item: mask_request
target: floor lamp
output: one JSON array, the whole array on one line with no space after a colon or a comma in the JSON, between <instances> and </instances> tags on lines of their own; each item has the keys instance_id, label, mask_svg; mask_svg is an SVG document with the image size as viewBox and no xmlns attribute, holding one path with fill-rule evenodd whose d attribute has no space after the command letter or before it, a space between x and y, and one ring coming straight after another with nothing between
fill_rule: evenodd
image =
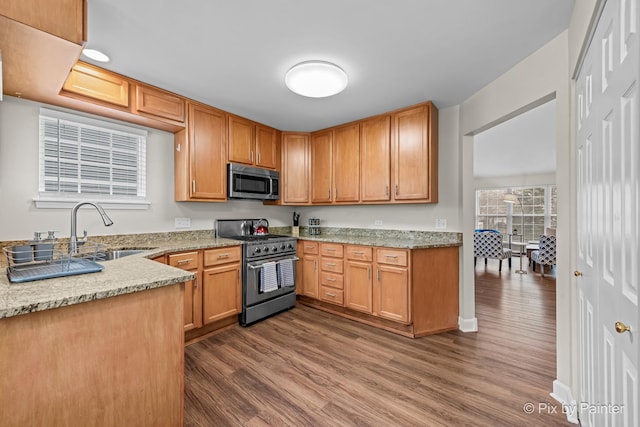
<instances>
[{"instance_id":1,"label":"floor lamp","mask_svg":"<svg viewBox=\"0 0 640 427\"><path fill-rule=\"evenodd\" d=\"M515 194L510 192L504 195L503 201L508 204L514 205L518 202L520 203L521 209L522 220L521 224L522 230L521 229L522 237L522 242L520 242L520 269L515 272L518 274L527 274L527 271L523 271L522 265L523 249L525 244L524 241L524 213L522 199Z\"/></svg>"}]
</instances>

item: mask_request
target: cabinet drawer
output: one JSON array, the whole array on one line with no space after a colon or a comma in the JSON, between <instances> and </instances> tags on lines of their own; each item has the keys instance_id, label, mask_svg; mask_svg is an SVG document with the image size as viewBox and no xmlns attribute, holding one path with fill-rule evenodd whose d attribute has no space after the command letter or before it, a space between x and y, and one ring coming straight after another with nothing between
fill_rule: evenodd
<instances>
[{"instance_id":1,"label":"cabinet drawer","mask_svg":"<svg viewBox=\"0 0 640 427\"><path fill-rule=\"evenodd\" d=\"M344 291L335 289L330 287L320 286L320 299L324 301L336 304L343 306L344 304Z\"/></svg>"},{"instance_id":2,"label":"cabinet drawer","mask_svg":"<svg viewBox=\"0 0 640 427\"><path fill-rule=\"evenodd\" d=\"M408 253L406 250L390 249L376 249L376 261L381 264L395 265L400 266L408 266Z\"/></svg>"},{"instance_id":3,"label":"cabinet drawer","mask_svg":"<svg viewBox=\"0 0 640 427\"><path fill-rule=\"evenodd\" d=\"M171 266L180 268L186 270L198 269L198 252L186 252L188 253L173 254L168 256L169 262L167 263Z\"/></svg>"},{"instance_id":4,"label":"cabinet drawer","mask_svg":"<svg viewBox=\"0 0 640 427\"><path fill-rule=\"evenodd\" d=\"M321 270L324 271L339 273L343 273L344 270L343 265L343 259L325 258L321 258Z\"/></svg>"},{"instance_id":5,"label":"cabinet drawer","mask_svg":"<svg viewBox=\"0 0 640 427\"><path fill-rule=\"evenodd\" d=\"M72 69L63 87L65 91L88 97L97 100L124 107L129 107L129 82L121 77L104 70L82 63L77 63Z\"/></svg>"},{"instance_id":6,"label":"cabinet drawer","mask_svg":"<svg viewBox=\"0 0 640 427\"><path fill-rule=\"evenodd\" d=\"M323 272L321 274L321 285L338 289L344 289L344 279L343 275Z\"/></svg>"},{"instance_id":7,"label":"cabinet drawer","mask_svg":"<svg viewBox=\"0 0 640 427\"><path fill-rule=\"evenodd\" d=\"M227 247L214 249L204 250L204 266L206 267L224 264L232 262L239 262L241 259L241 251L240 246L235 246L231 247Z\"/></svg>"},{"instance_id":8,"label":"cabinet drawer","mask_svg":"<svg viewBox=\"0 0 640 427\"><path fill-rule=\"evenodd\" d=\"M343 246L340 244L322 243L320 249L321 255L326 256L341 258L343 257Z\"/></svg>"},{"instance_id":9,"label":"cabinet drawer","mask_svg":"<svg viewBox=\"0 0 640 427\"><path fill-rule=\"evenodd\" d=\"M373 257L373 251L371 247L357 246L346 246L346 258L350 260L372 261Z\"/></svg>"},{"instance_id":10,"label":"cabinet drawer","mask_svg":"<svg viewBox=\"0 0 640 427\"><path fill-rule=\"evenodd\" d=\"M319 246L318 242L302 241L303 252L306 254L318 254L319 250Z\"/></svg>"},{"instance_id":11,"label":"cabinet drawer","mask_svg":"<svg viewBox=\"0 0 640 427\"><path fill-rule=\"evenodd\" d=\"M185 118L185 100L179 96L150 87L141 85L136 85L136 95L135 108L136 112L140 112L179 122L184 122Z\"/></svg>"}]
</instances>

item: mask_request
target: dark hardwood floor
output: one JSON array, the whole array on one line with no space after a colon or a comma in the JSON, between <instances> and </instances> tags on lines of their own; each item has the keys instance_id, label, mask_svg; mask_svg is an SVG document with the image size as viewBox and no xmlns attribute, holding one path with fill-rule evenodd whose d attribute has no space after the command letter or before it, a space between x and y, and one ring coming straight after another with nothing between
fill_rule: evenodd
<instances>
[{"instance_id":1,"label":"dark hardwood floor","mask_svg":"<svg viewBox=\"0 0 640 427\"><path fill-rule=\"evenodd\" d=\"M545 278L533 272L523 276L515 274L519 260L514 257L511 271L505 265L499 274L497 264L478 262L476 269L476 296L479 333L450 332L417 339L406 338L299 305L291 310L247 328L235 327L218 335L188 346L185 353L185 426L542 426L569 425L558 404L549 395L555 375L555 272L548 272ZM533 414L525 413L526 403L533 403Z\"/></svg>"}]
</instances>

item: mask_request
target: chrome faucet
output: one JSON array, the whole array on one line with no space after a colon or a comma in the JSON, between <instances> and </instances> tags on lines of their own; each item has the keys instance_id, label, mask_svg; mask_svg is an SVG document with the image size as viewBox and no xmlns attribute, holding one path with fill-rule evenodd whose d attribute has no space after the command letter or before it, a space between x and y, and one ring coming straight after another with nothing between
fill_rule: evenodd
<instances>
[{"instance_id":1,"label":"chrome faucet","mask_svg":"<svg viewBox=\"0 0 640 427\"><path fill-rule=\"evenodd\" d=\"M105 226L111 226L113 222L106 213L102 207L98 204L91 202L78 202L73 208L71 212L71 233L69 243L69 255L76 255L78 252L78 246L86 242L87 240L87 232L88 231L84 230L82 238L78 239L77 234L77 212L80 207L84 205L90 205L95 207L98 211L102 218L103 222Z\"/></svg>"}]
</instances>

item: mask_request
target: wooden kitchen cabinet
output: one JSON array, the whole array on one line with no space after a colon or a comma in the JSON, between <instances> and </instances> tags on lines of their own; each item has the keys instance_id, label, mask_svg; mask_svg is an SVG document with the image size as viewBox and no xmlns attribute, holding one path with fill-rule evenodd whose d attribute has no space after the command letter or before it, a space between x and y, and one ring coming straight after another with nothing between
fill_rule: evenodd
<instances>
[{"instance_id":1,"label":"wooden kitchen cabinet","mask_svg":"<svg viewBox=\"0 0 640 427\"><path fill-rule=\"evenodd\" d=\"M87 40L86 33L87 0L3 0L0 4L0 14L19 22L79 45L83 44Z\"/></svg>"},{"instance_id":2,"label":"wooden kitchen cabinet","mask_svg":"<svg viewBox=\"0 0 640 427\"><path fill-rule=\"evenodd\" d=\"M98 67L82 62L78 62L72 68L67 79L62 88L66 92L121 107L128 108L130 104L129 94L130 84L128 80L119 75Z\"/></svg>"},{"instance_id":3,"label":"wooden kitchen cabinet","mask_svg":"<svg viewBox=\"0 0 640 427\"><path fill-rule=\"evenodd\" d=\"M311 203L329 203L332 199L332 143L333 131L328 131L312 133L310 139L310 148L311 180L310 184L311 188Z\"/></svg>"},{"instance_id":4,"label":"wooden kitchen cabinet","mask_svg":"<svg viewBox=\"0 0 640 427\"><path fill-rule=\"evenodd\" d=\"M277 130L234 115L228 115L228 158L229 162L239 163L261 167L275 169L277 165L276 159L277 151L276 138Z\"/></svg>"},{"instance_id":5,"label":"wooden kitchen cabinet","mask_svg":"<svg viewBox=\"0 0 640 427\"><path fill-rule=\"evenodd\" d=\"M168 255L168 265L192 272L197 275L195 279L184 283L184 330L188 331L202 326L202 294L199 288L199 282L201 282L201 267L200 256L197 251L172 254Z\"/></svg>"},{"instance_id":6,"label":"wooden kitchen cabinet","mask_svg":"<svg viewBox=\"0 0 640 427\"><path fill-rule=\"evenodd\" d=\"M438 200L438 109L430 102L398 111L392 115L392 172L393 181L392 201L397 202L409 202L421 201L435 204Z\"/></svg>"},{"instance_id":7,"label":"wooden kitchen cabinet","mask_svg":"<svg viewBox=\"0 0 640 427\"><path fill-rule=\"evenodd\" d=\"M338 127L333 130L332 159L333 195L333 201L336 203L343 203L348 202L357 203L360 199L360 125L358 123Z\"/></svg>"},{"instance_id":8,"label":"wooden kitchen cabinet","mask_svg":"<svg viewBox=\"0 0 640 427\"><path fill-rule=\"evenodd\" d=\"M408 263L408 251L382 248L376 249L376 279L374 283L374 314L382 318L404 323L409 323L410 318L409 307L409 291L410 285Z\"/></svg>"},{"instance_id":9,"label":"wooden kitchen cabinet","mask_svg":"<svg viewBox=\"0 0 640 427\"><path fill-rule=\"evenodd\" d=\"M373 274L372 255L372 247L349 245L346 247L345 274L345 306L349 308L369 314L373 314L373 297L372 278Z\"/></svg>"},{"instance_id":10,"label":"wooden kitchen cabinet","mask_svg":"<svg viewBox=\"0 0 640 427\"><path fill-rule=\"evenodd\" d=\"M170 120L179 123L184 123L185 119L185 109L186 103L184 98L162 90L150 86L139 84L135 84L135 98L134 111L139 114L147 114L158 118Z\"/></svg>"},{"instance_id":11,"label":"wooden kitchen cabinet","mask_svg":"<svg viewBox=\"0 0 640 427\"><path fill-rule=\"evenodd\" d=\"M226 201L227 185L226 150L226 117L224 112L198 103L189 102L187 106L187 127L174 135L174 155L175 201Z\"/></svg>"},{"instance_id":12,"label":"wooden kitchen cabinet","mask_svg":"<svg viewBox=\"0 0 640 427\"><path fill-rule=\"evenodd\" d=\"M391 148L390 139L391 135L390 126L391 123L390 116L386 115L368 119L361 122L360 143L360 174L361 196L362 202L382 202L391 200L390 192L391 170Z\"/></svg>"},{"instance_id":13,"label":"wooden kitchen cabinet","mask_svg":"<svg viewBox=\"0 0 640 427\"><path fill-rule=\"evenodd\" d=\"M202 305L203 323L208 324L241 313L242 309L242 283L241 260L241 251L240 246L211 249L204 251L202 295Z\"/></svg>"},{"instance_id":14,"label":"wooden kitchen cabinet","mask_svg":"<svg viewBox=\"0 0 640 427\"><path fill-rule=\"evenodd\" d=\"M282 133L282 168L281 179L282 195L281 204L309 204L309 199L310 144L309 142L309 134L291 133Z\"/></svg>"},{"instance_id":15,"label":"wooden kitchen cabinet","mask_svg":"<svg viewBox=\"0 0 640 427\"><path fill-rule=\"evenodd\" d=\"M319 260L319 245L317 242L303 241L301 243L303 256L301 260L302 272L303 294L304 295L311 298L318 298L319 292L319 272L318 268Z\"/></svg>"},{"instance_id":16,"label":"wooden kitchen cabinet","mask_svg":"<svg viewBox=\"0 0 640 427\"><path fill-rule=\"evenodd\" d=\"M320 261L320 282L319 299L340 306L344 306L344 268L343 253L344 255L343 245L331 243L320 243L320 252L321 256Z\"/></svg>"}]
</instances>

